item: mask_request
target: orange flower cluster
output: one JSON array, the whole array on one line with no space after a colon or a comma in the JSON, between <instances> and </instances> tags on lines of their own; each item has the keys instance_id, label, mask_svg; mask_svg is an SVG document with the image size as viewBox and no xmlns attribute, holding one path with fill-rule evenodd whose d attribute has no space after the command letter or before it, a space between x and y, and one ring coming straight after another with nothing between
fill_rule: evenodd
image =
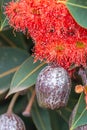
<instances>
[{"instance_id":1,"label":"orange flower cluster","mask_svg":"<svg viewBox=\"0 0 87 130\"><path fill-rule=\"evenodd\" d=\"M38 60L36 59L44 60L49 63L52 62L56 63L56 64L60 65L66 69L69 69L70 65L73 63L77 64L78 66L81 65L86 66L87 48L87 29L82 28L80 25L78 25L70 14L68 10L64 4L55 0L20 0L17 2L9 2L5 8L5 12L8 18L9 22L9 23L15 30L20 31L26 32L32 37L35 42L34 53L35 59Z\"/></svg>"}]
</instances>

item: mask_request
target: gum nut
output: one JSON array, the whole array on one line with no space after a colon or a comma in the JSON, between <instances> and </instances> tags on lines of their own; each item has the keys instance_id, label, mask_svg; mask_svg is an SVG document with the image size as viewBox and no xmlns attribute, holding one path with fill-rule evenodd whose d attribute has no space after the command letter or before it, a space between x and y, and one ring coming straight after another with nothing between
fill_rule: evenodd
<instances>
[{"instance_id":1,"label":"gum nut","mask_svg":"<svg viewBox=\"0 0 87 130\"><path fill-rule=\"evenodd\" d=\"M37 79L35 89L36 87L36 93L37 99L39 106L43 107L44 108L55 109L66 106L68 101L71 88L71 81L67 71L62 67L53 65L49 65L45 67L39 74Z\"/></svg>"},{"instance_id":2,"label":"gum nut","mask_svg":"<svg viewBox=\"0 0 87 130\"><path fill-rule=\"evenodd\" d=\"M24 123L20 117L15 114L11 113L13 114L9 114L5 113L5 114L0 115L0 130L26 130Z\"/></svg>"}]
</instances>

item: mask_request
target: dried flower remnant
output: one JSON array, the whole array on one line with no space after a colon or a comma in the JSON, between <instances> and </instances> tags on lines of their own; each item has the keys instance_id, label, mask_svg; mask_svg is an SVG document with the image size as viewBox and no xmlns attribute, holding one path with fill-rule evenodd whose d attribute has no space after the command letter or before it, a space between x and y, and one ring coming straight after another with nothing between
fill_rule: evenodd
<instances>
[{"instance_id":1,"label":"dried flower remnant","mask_svg":"<svg viewBox=\"0 0 87 130\"><path fill-rule=\"evenodd\" d=\"M78 66L81 65L86 66L87 46L87 29L82 28L81 26L77 24L70 14L68 10L64 4L61 1L59 2L55 0L21 0L18 2L9 2L5 9L5 12L9 20L10 25L14 27L14 29L22 31L25 33L27 29L27 33L31 35L35 42L34 53L35 59L46 60L44 61L50 62L54 62L58 64L67 69L69 68L69 67L72 63L76 63Z\"/></svg>"},{"instance_id":2,"label":"dried flower remnant","mask_svg":"<svg viewBox=\"0 0 87 130\"><path fill-rule=\"evenodd\" d=\"M75 92L78 93L78 94L83 92L84 88L82 85L76 85L75 88Z\"/></svg>"},{"instance_id":3,"label":"dried flower remnant","mask_svg":"<svg viewBox=\"0 0 87 130\"><path fill-rule=\"evenodd\" d=\"M87 110L87 85L84 86L80 85L76 85L75 87L75 91L76 93L80 93L84 92L85 96L84 100L85 98L86 108Z\"/></svg>"}]
</instances>

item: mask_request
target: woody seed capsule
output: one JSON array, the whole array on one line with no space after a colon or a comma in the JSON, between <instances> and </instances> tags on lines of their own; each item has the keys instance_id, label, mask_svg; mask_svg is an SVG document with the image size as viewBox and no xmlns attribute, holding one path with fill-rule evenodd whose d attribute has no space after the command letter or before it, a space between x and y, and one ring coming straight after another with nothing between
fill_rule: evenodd
<instances>
[{"instance_id":1,"label":"woody seed capsule","mask_svg":"<svg viewBox=\"0 0 87 130\"><path fill-rule=\"evenodd\" d=\"M5 114L0 115L0 130L26 130L25 127L24 123L23 122L20 117L19 117L15 114L12 113L12 114L5 113Z\"/></svg>"},{"instance_id":2,"label":"woody seed capsule","mask_svg":"<svg viewBox=\"0 0 87 130\"><path fill-rule=\"evenodd\" d=\"M69 76L66 70L63 68L59 66L51 65L46 66L40 73L39 73L36 84L36 94L38 103L41 107L46 108L55 109L66 106L66 105L68 101L69 96L71 88L71 81Z\"/></svg>"}]
</instances>

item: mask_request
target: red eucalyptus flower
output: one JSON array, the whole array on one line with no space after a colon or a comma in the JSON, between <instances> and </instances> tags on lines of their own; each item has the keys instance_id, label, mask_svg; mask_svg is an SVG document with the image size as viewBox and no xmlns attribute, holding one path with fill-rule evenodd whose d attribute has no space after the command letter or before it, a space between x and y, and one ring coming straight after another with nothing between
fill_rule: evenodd
<instances>
[{"instance_id":1,"label":"red eucalyptus flower","mask_svg":"<svg viewBox=\"0 0 87 130\"><path fill-rule=\"evenodd\" d=\"M35 58L37 59L44 60L48 62L54 62L58 64L67 69L68 69L71 64L74 63L78 65L82 65L84 66L86 65L87 47L87 29L82 28L80 25L78 25L70 14L65 5L57 0L19 0L19 2L9 2L8 4L5 8L5 12L9 20L10 25L16 30L23 31L24 33L27 32L32 37L35 42L34 53Z\"/></svg>"}]
</instances>

